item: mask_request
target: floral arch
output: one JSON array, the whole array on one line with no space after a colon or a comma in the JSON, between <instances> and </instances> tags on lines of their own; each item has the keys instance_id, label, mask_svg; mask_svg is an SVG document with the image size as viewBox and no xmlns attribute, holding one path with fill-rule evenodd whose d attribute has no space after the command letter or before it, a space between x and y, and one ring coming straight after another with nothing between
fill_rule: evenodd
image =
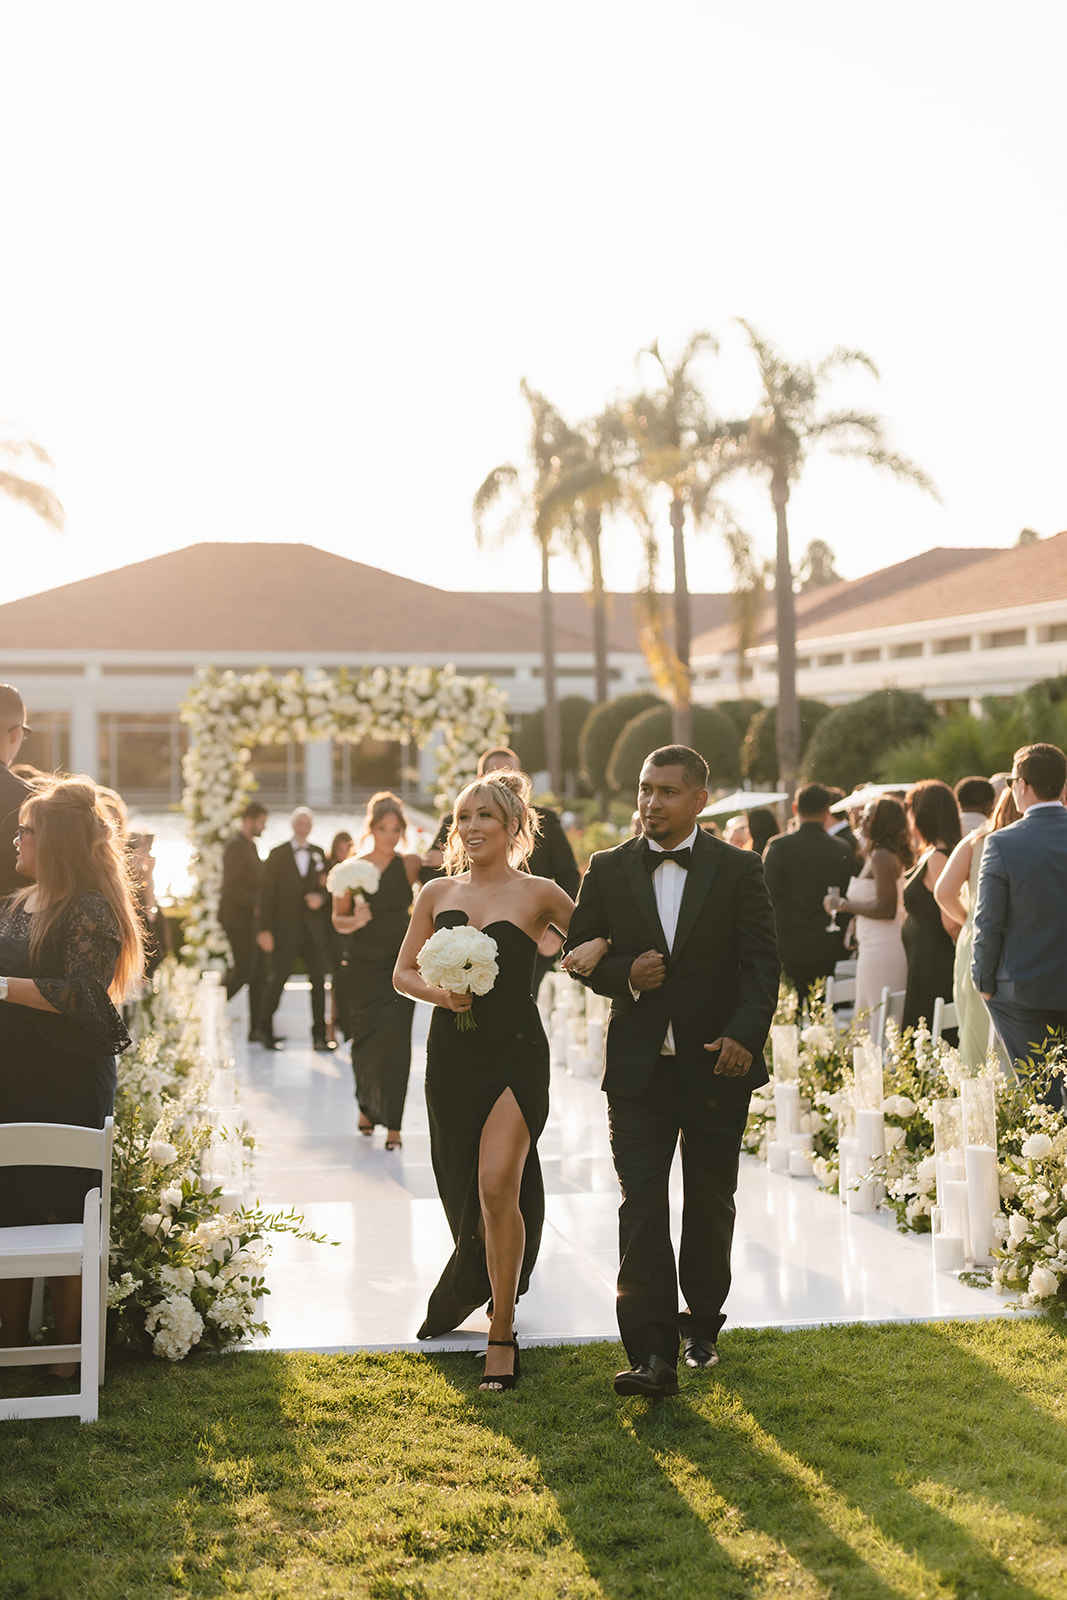
<instances>
[{"instance_id":1,"label":"floral arch","mask_svg":"<svg viewBox=\"0 0 1067 1600\"><path fill-rule=\"evenodd\" d=\"M191 737L183 768L185 784L183 801L194 849L194 885L186 931L186 947L201 967L226 965L231 952L218 919L224 849L255 786L249 756L253 745L331 738L355 743L369 736L383 741L408 739L421 749L435 734L439 806L447 806L463 783L475 775L478 757L486 748L506 741L509 732L503 692L485 677L466 679L447 667L379 668L307 676L296 669L278 677L265 669L244 675L204 668L180 713Z\"/></svg>"}]
</instances>

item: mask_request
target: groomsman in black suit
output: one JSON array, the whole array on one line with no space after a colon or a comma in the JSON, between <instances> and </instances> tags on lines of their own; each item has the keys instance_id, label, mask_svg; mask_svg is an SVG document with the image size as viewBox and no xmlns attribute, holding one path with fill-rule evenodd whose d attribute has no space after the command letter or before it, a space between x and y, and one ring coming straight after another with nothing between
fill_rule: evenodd
<instances>
[{"instance_id":1,"label":"groomsman in black suit","mask_svg":"<svg viewBox=\"0 0 1067 1600\"><path fill-rule=\"evenodd\" d=\"M751 1090L768 1080L762 1052L777 1001L779 970L773 915L758 854L730 847L702 830L696 821L707 802L708 768L702 755L674 744L651 752L640 773L638 804L642 834L591 858L570 930L565 966L612 1001L604 1075L613 1158L622 1191L617 1316L631 1368L615 1376L615 1392L656 1398L676 1393L679 1337L688 1367L704 1369L718 1365L717 1343L728 1288L739 1154ZM684 1190L681 1244L676 1266L670 1231L668 1175L680 1139ZM572 952L594 938L610 939L610 949L587 977L572 966ZM679 1313L679 1282L688 1307Z\"/></svg>"},{"instance_id":2,"label":"groomsman in black suit","mask_svg":"<svg viewBox=\"0 0 1067 1600\"><path fill-rule=\"evenodd\" d=\"M247 983L249 990L250 1038L258 1038L258 1029L263 1003L266 955L256 945L257 914L263 863L255 842L263 833L268 819L267 807L254 799L244 809L240 825L225 846L219 912L219 919L231 947L233 964L226 974L226 998L231 998Z\"/></svg>"},{"instance_id":3,"label":"groomsman in black suit","mask_svg":"<svg viewBox=\"0 0 1067 1600\"><path fill-rule=\"evenodd\" d=\"M764 874L774 909L779 951L784 972L796 988L802 1006L807 1000L812 984L831 973L844 954L843 931L828 931L828 917L822 902L831 887L844 896L849 880L856 870L854 856L848 845L826 831L832 791L814 782L800 787L792 805L799 824L795 830L770 839L764 853Z\"/></svg>"},{"instance_id":4,"label":"groomsman in black suit","mask_svg":"<svg viewBox=\"0 0 1067 1600\"><path fill-rule=\"evenodd\" d=\"M28 885L28 880L19 876L15 869L16 853L14 839L20 807L31 791L29 786L9 770L11 763L16 759L25 734L31 731L26 725L26 709L20 693L12 685L0 685L0 899Z\"/></svg>"},{"instance_id":5,"label":"groomsman in black suit","mask_svg":"<svg viewBox=\"0 0 1067 1600\"><path fill-rule=\"evenodd\" d=\"M326 1039L325 1000L325 976L327 965L326 899L326 861L323 849L309 841L314 815L307 807L298 807L291 815L292 838L270 852L264 866L260 890L257 943L270 959L270 972L257 1028L258 1042L274 1049L284 1048L284 1042L273 1033L273 1019L287 981L300 957L311 981L312 1027L313 1046L317 1051L337 1048Z\"/></svg>"}]
</instances>

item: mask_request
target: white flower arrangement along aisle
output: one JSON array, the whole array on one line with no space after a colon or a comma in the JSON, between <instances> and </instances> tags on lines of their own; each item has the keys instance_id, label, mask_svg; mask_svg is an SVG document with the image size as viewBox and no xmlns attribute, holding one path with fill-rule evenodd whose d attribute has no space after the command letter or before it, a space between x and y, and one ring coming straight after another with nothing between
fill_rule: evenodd
<instances>
[{"instance_id":1,"label":"white flower arrangement along aisle","mask_svg":"<svg viewBox=\"0 0 1067 1600\"><path fill-rule=\"evenodd\" d=\"M815 1179L856 1212L870 1212L882 1204L894 1213L900 1230L934 1234L934 1265L943 1271L973 1266L964 1279L1014 1297L1010 1304L1067 1316L1067 1126L1063 1112L1036 1102L1053 1073L1067 1071L1067 1041L1052 1039L1026 1065L1029 1082L1009 1078L993 1051L977 1072L968 1071L956 1050L921 1027L901 1030L890 1021L882 1053L873 1048L862 1017L841 1028L816 991L806 1026L797 1029L795 993L783 987L770 1041L772 1081L752 1095L743 1148L783 1173Z\"/></svg>"},{"instance_id":2,"label":"white flower arrangement along aisle","mask_svg":"<svg viewBox=\"0 0 1067 1600\"><path fill-rule=\"evenodd\" d=\"M329 738L356 743L369 736L383 741L407 740L421 748L435 736L440 808L447 807L463 784L474 776L482 750L505 742L509 734L504 693L485 677L464 678L449 667L381 668L307 676L296 670L279 677L264 669L244 676L211 668L202 671L181 712L191 737L184 761L184 803L193 844L195 885L186 926L186 950L200 966L227 967L231 952L217 916L224 848L256 783L250 767L250 749L256 745Z\"/></svg>"},{"instance_id":3,"label":"white flower arrangement along aisle","mask_svg":"<svg viewBox=\"0 0 1067 1600\"><path fill-rule=\"evenodd\" d=\"M260 1299L269 1292L263 1279L273 1233L288 1233L323 1244L327 1241L302 1229L303 1218L293 1211L272 1213L240 1204L245 1162L256 1142L240 1120L232 1063L228 1059L224 993L215 974L200 975L169 960L156 974L153 991L137 1004L131 1027L135 1045L119 1058L112 1196L108 1343L178 1361L196 1347L218 1350L269 1329L261 1317Z\"/></svg>"}]
</instances>

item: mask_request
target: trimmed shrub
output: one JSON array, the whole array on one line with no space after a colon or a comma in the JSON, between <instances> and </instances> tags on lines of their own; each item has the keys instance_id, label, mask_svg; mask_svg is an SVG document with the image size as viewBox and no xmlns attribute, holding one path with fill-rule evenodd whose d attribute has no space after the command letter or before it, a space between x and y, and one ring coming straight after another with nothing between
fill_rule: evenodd
<instances>
[{"instance_id":1,"label":"trimmed shrub","mask_svg":"<svg viewBox=\"0 0 1067 1600\"><path fill-rule=\"evenodd\" d=\"M565 696L559 699L562 758L562 767L565 774L579 774L579 736L593 708L592 702L584 696ZM521 729L514 738L513 747L520 758L524 770L530 773L544 770L547 764L545 745L545 717L543 706L525 717Z\"/></svg>"},{"instance_id":2,"label":"trimmed shrub","mask_svg":"<svg viewBox=\"0 0 1067 1600\"><path fill-rule=\"evenodd\" d=\"M802 781L814 781L850 789L867 780L878 780L886 775L888 753L902 742L931 735L941 721L935 707L919 693L888 688L873 692L854 702L836 708L823 718L812 736L800 764Z\"/></svg>"},{"instance_id":3,"label":"trimmed shrub","mask_svg":"<svg viewBox=\"0 0 1067 1600\"><path fill-rule=\"evenodd\" d=\"M663 705L648 709L630 721L622 731L612 752L607 775L609 785L613 790L636 794L641 768L650 751L672 743L672 714L669 706ZM735 784L739 781L740 744L736 730L730 718L716 708L692 705L693 745L709 763L712 785Z\"/></svg>"},{"instance_id":4,"label":"trimmed shrub","mask_svg":"<svg viewBox=\"0 0 1067 1600\"><path fill-rule=\"evenodd\" d=\"M716 709L730 717L738 733L739 739L744 740L753 717L763 710L763 702L753 699L739 699L741 700L717 702Z\"/></svg>"},{"instance_id":5,"label":"trimmed shrub","mask_svg":"<svg viewBox=\"0 0 1067 1600\"><path fill-rule=\"evenodd\" d=\"M741 771L744 778L758 784L775 785L778 777L777 741L777 706L769 706L759 711L752 717L744 737L741 752ZM800 731L800 755L801 761L815 730L832 709L828 704L812 699L801 698L798 703Z\"/></svg>"},{"instance_id":6,"label":"trimmed shrub","mask_svg":"<svg viewBox=\"0 0 1067 1600\"><path fill-rule=\"evenodd\" d=\"M648 691L641 691L620 696L597 706L590 712L578 737L578 761L581 777L596 794L610 788L607 774L608 766L614 745L628 722L649 708L666 706L662 698Z\"/></svg>"}]
</instances>

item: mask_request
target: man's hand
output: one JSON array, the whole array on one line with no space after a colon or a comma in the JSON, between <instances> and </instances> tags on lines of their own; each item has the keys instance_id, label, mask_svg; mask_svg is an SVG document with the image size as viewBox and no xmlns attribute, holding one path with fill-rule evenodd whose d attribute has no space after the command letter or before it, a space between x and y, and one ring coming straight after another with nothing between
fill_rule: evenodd
<instances>
[{"instance_id":1,"label":"man's hand","mask_svg":"<svg viewBox=\"0 0 1067 1600\"><path fill-rule=\"evenodd\" d=\"M640 992L653 991L663 986L666 978L666 965L662 953L653 949L640 954L632 963L629 974L629 982L632 988Z\"/></svg>"},{"instance_id":2,"label":"man's hand","mask_svg":"<svg viewBox=\"0 0 1067 1600\"><path fill-rule=\"evenodd\" d=\"M314 911L321 910L325 903L324 896L320 893L312 891L305 894L304 899L309 910Z\"/></svg>"},{"instance_id":3,"label":"man's hand","mask_svg":"<svg viewBox=\"0 0 1067 1600\"><path fill-rule=\"evenodd\" d=\"M747 1073L752 1061L752 1053L737 1041L724 1035L703 1048L709 1052L720 1051L719 1058L715 1065L714 1071L716 1075L741 1076Z\"/></svg>"},{"instance_id":4,"label":"man's hand","mask_svg":"<svg viewBox=\"0 0 1067 1600\"><path fill-rule=\"evenodd\" d=\"M259 948L269 955L274 952L274 942L273 935L269 930L264 930L256 933L256 942Z\"/></svg>"}]
</instances>

